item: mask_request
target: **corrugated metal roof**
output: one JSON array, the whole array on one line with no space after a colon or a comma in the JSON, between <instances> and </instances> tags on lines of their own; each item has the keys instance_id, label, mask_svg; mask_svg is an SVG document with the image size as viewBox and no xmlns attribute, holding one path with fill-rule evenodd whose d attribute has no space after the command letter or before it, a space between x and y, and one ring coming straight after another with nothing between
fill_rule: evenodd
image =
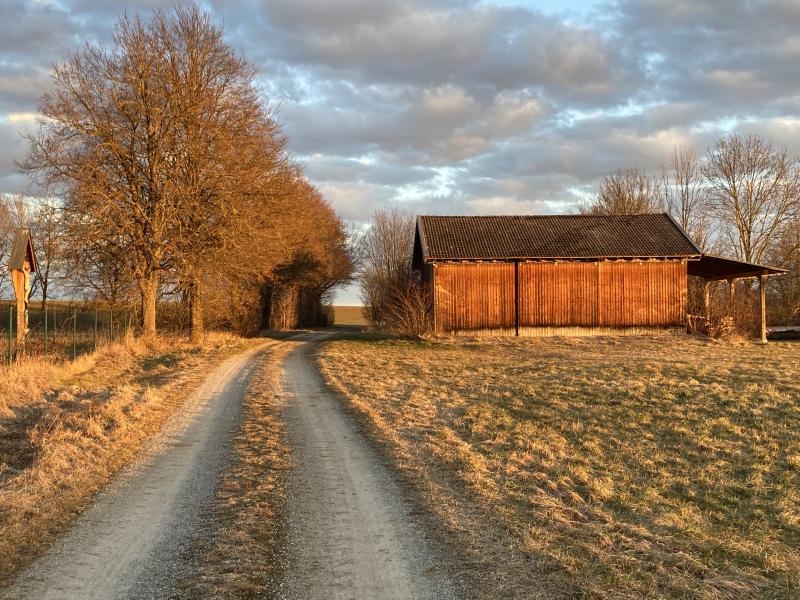
<instances>
[{"instance_id":1,"label":"corrugated metal roof","mask_svg":"<svg viewBox=\"0 0 800 600\"><path fill-rule=\"evenodd\" d=\"M32 243L30 230L25 228L18 228L15 233L15 237L9 259L8 265L9 269L16 270L22 270L30 248L31 262L31 271L38 272L38 265Z\"/></svg>"},{"instance_id":2,"label":"corrugated metal roof","mask_svg":"<svg viewBox=\"0 0 800 600\"><path fill-rule=\"evenodd\" d=\"M618 216L571 215L535 216L419 216L417 223L417 239L415 243L415 264L432 260L479 260L577 258L629 258L698 256L702 253L668 214L642 214Z\"/></svg>"}]
</instances>

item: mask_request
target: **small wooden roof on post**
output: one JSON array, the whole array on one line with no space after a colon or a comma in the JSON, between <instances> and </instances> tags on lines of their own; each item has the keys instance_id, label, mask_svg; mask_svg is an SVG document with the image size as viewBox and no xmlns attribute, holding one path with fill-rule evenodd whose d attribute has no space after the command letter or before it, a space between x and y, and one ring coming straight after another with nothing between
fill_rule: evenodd
<instances>
[{"instance_id":1,"label":"small wooden roof on post","mask_svg":"<svg viewBox=\"0 0 800 600\"><path fill-rule=\"evenodd\" d=\"M23 271L26 260L29 266L30 272L39 272L38 263L34 250L32 236L30 230L26 228L17 228L8 264L9 270L16 270Z\"/></svg>"},{"instance_id":2,"label":"small wooden roof on post","mask_svg":"<svg viewBox=\"0 0 800 600\"><path fill-rule=\"evenodd\" d=\"M766 305L766 280L768 276L786 274L786 269L720 257L712 255L704 254L699 260L689 261L687 274L703 278L706 282L704 293L707 317L709 309L708 282L726 280L732 283L737 279L757 277L759 281L760 297L760 343L767 344ZM733 304L733 288L732 286L730 303Z\"/></svg>"}]
</instances>

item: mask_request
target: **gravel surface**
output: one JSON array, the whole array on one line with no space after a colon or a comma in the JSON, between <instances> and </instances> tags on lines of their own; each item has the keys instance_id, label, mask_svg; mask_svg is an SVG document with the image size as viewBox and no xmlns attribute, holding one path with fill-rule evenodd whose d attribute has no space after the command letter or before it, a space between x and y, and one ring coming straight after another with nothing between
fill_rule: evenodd
<instances>
[{"instance_id":1,"label":"gravel surface","mask_svg":"<svg viewBox=\"0 0 800 600\"><path fill-rule=\"evenodd\" d=\"M458 595L423 528L414 518L415 509L392 472L382 462L360 432L357 424L323 382L313 358L315 345L325 334L310 334L293 339L303 342L284 361L284 376L289 397L285 411L288 436L292 450L294 467L289 479L287 509L287 546L282 558L284 579L277 597L287 600L342 599L450 599Z\"/></svg>"},{"instance_id":2,"label":"gravel surface","mask_svg":"<svg viewBox=\"0 0 800 600\"><path fill-rule=\"evenodd\" d=\"M167 599L182 575L181 556L194 537L203 533L197 529L198 518L214 500L220 472L231 458L231 440L241 420L243 398L250 378L259 361L259 348L236 356L215 369L171 421L157 441L141 459L124 470L96 499L70 530L44 555L18 576L16 584L0 593L2 599L73 600L94 598L106 600Z\"/></svg>"}]
</instances>

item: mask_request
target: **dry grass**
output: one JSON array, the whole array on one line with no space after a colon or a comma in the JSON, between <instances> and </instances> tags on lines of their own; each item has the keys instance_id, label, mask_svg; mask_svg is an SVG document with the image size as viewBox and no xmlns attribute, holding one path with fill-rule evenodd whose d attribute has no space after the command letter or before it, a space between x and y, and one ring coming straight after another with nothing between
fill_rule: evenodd
<instances>
[{"instance_id":1,"label":"dry grass","mask_svg":"<svg viewBox=\"0 0 800 600\"><path fill-rule=\"evenodd\" d=\"M465 340L437 343L356 339L336 341L325 346L320 360L324 374L391 445L399 462L424 489L432 505L492 567L495 588L486 595L529 597L536 595L603 597L768 598L800 597L800 346L790 343L757 344L707 342L681 337L621 338ZM480 515L491 514L498 539L480 537Z\"/></svg>"},{"instance_id":2,"label":"dry grass","mask_svg":"<svg viewBox=\"0 0 800 600\"><path fill-rule=\"evenodd\" d=\"M280 366L283 358L293 347L291 342L278 342L268 349L258 372L253 378L244 401L244 421L233 442L236 457L233 463L222 475L214 510L208 516L203 529L212 533L196 541L190 551L191 576L181 583L179 598L255 598L272 597L280 578L278 554L283 537L282 512L285 501L285 476L291 466L289 450L285 441L284 426L280 414L284 396Z\"/></svg>"},{"instance_id":3,"label":"dry grass","mask_svg":"<svg viewBox=\"0 0 800 600\"><path fill-rule=\"evenodd\" d=\"M363 307L357 306L333 305L334 317L334 324L337 325L366 326L367 322L362 313Z\"/></svg>"},{"instance_id":4,"label":"dry grass","mask_svg":"<svg viewBox=\"0 0 800 600\"><path fill-rule=\"evenodd\" d=\"M202 351L179 339L162 339L149 345L130 339L104 347L71 363L56 365L40 359L32 359L2 371L0 378L0 558L0 583L46 547L55 534L61 532L120 468L132 460L145 442L157 431L204 377L209 367L249 343L233 336L212 333Z\"/></svg>"}]
</instances>

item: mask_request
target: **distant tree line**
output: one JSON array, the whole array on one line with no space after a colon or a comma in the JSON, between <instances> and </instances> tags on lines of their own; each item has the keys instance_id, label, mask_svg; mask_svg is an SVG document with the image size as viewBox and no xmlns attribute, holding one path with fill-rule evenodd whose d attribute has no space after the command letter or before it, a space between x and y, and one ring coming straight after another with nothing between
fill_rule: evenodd
<instances>
[{"instance_id":1,"label":"distant tree line","mask_svg":"<svg viewBox=\"0 0 800 600\"><path fill-rule=\"evenodd\" d=\"M264 325L286 327L324 321L322 307L333 287L350 279L353 267L344 224L289 156L286 141L258 87L256 69L224 42L223 32L204 11L194 6L154 12L150 20L125 16L118 19L110 46L86 45L54 67L52 89L41 98L39 129L28 138L29 152L21 166L48 201L38 202L31 220L43 269L39 284L44 304L55 272L73 291L115 304L138 303L143 335L155 336L159 301L166 299L186 305L193 339L200 340L208 320L249 333ZM0 228L9 218L0 204Z\"/></svg>"}]
</instances>

